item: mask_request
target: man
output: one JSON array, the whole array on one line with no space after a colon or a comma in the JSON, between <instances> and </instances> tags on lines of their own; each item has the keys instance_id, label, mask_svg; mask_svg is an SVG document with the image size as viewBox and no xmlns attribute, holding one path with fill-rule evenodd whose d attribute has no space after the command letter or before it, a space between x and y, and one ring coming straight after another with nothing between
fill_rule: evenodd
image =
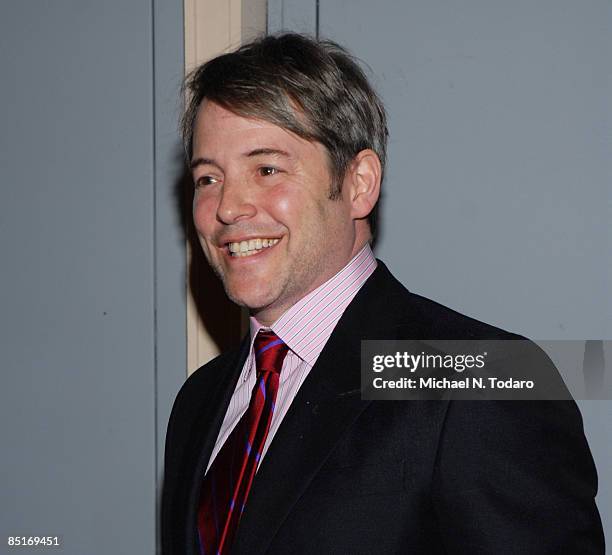
<instances>
[{"instance_id":1,"label":"man","mask_svg":"<svg viewBox=\"0 0 612 555\"><path fill-rule=\"evenodd\" d=\"M384 108L359 68L340 46L292 34L261 39L202 65L187 83L192 97L184 118L184 136L195 185L193 217L203 251L233 301L250 309L250 333L236 351L223 354L193 374L177 396L168 428L162 520L164 554L221 553L603 553L603 533L595 504L596 474L574 402L364 401L360 394L360 345L362 339L505 339L516 337L408 292L372 254L371 247L384 168L387 131Z\"/></svg>"}]
</instances>

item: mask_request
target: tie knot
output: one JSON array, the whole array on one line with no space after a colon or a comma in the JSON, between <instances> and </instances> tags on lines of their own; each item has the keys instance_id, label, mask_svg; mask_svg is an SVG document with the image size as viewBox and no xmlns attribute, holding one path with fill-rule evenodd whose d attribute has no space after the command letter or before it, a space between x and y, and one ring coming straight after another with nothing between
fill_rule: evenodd
<instances>
[{"instance_id":1,"label":"tie knot","mask_svg":"<svg viewBox=\"0 0 612 555\"><path fill-rule=\"evenodd\" d=\"M280 373L284 359L288 351L287 345L273 332L260 330L257 335L254 342L254 348L257 372L264 372L266 371Z\"/></svg>"}]
</instances>

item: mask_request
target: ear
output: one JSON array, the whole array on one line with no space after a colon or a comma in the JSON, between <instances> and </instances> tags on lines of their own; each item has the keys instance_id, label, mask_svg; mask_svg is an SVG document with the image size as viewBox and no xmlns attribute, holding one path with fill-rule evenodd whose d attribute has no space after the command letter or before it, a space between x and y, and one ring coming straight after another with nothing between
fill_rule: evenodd
<instances>
[{"instance_id":1,"label":"ear","mask_svg":"<svg viewBox=\"0 0 612 555\"><path fill-rule=\"evenodd\" d=\"M380 192L382 168L380 160L377 154L371 149L366 149L359 152L352 161L346 174L343 186L343 193L349 194L351 206L351 217L354 219L363 219L368 216L376 204L379 198Z\"/></svg>"}]
</instances>

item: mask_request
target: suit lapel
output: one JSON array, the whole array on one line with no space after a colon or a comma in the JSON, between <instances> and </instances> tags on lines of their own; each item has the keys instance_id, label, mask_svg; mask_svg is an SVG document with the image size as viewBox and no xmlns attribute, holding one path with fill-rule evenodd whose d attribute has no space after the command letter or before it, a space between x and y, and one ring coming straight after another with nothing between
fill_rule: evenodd
<instances>
[{"instance_id":1,"label":"suit lapel","mask_svg":"<svg viewBox=\"0 0 612 555\"><path fill-rule=\"evenodd\" d=\"M217 384L203 390L207 395L201 405L202 411L194 421L194 444L192 452L196 455L196 460L188 463L187 467L192 472L190 479L186 481L189 492L187 523L186 532L187 544L194 554L199 553L195 544L197 536L197 514L199 506L199 498L204 475L230 401L245 361L248 355L250 344L250 339L248 335L242 342L238 352L226 366L217 370L222 373L222 377ZM205 432L201 436L199 432Z\"/></svg>"},{"instance_id":2,"label":"suit lapel","mask_svg":"<svg viewBox=\"0 0 612 555\"><path fill-rule=\"evenodd\" d=\"M232 553L264 553L293 506L308 486L346 430L368 406L369 401L361 401L360 380L360 339L395 338L397 303L393 302L396 292L390 280L398 284L379 261L379 266L345 312L313 368L300 389L271 444L254 481L246 508L241 520ZM387 291L384 298L380 291Z\"/></svg>"}]
</instances>

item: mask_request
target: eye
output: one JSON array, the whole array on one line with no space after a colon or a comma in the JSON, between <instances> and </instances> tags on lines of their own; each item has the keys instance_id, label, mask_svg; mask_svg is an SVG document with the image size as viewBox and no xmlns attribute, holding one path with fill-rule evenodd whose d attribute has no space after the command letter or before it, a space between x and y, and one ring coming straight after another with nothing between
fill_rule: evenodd
<instances>
[{"instance_id":1,"label":"eye","mask_svg":"<svg viewBox=\"0 0 612 555\"><path fill-rule=\"evenodd\" d=\"M263 166L258 169L258 173L262 176L269 176L274 175L279 173L279 171L277 168L268 166Z\"/></svg>"},{"instance_id":2,"label":"eye","mask_svg":"<svg viewBox=\"0 0 612 555\"><path fill-rule=\"evenodd\" d=\"M218 182L219 180L213 177L208 175L205 175L200 177L195 180L195 184L196 188L211 185Z\"/></svg>"}]
</instances>

